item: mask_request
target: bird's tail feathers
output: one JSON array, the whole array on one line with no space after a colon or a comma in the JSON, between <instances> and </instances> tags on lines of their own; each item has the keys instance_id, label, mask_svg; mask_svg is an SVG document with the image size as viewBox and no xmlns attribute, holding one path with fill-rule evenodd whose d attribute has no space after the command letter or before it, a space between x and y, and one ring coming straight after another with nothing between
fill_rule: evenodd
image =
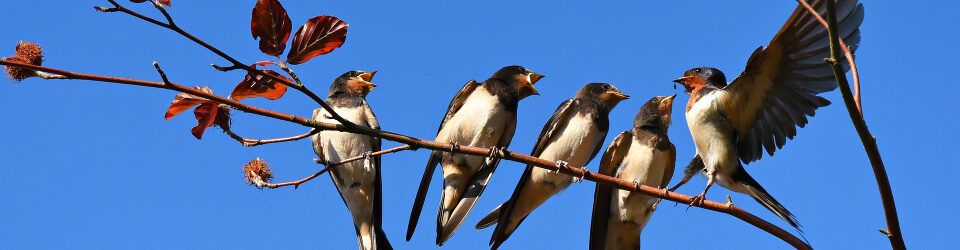
<instances>
[{"instance_id":1,"label":"bird's tail feathers","mask_svg":"<svg viewBox=\"0 0 960 250\"><path fill-rule=\"evenodd\" d=\"M741 167L736 175L739 175L738 178L745 190L747 194L754 198L759 203L782 219L797 230L802 234L801 226L795 216L780 203L771 195L755 180L744 171Z\"/></svg>"},{"instance_id":2,"label":"bird's tail feathers","mask_svg":"<svg viewBox=\"0 0 960 250\"><path fill-rule=\"evenodd\" d=\"M502 205L501 205L497 207L483 218L479 221L475 228L477 229L475 230L481 230L496 224L500 216L501 209Z\"/></svg>"}]
</instances>

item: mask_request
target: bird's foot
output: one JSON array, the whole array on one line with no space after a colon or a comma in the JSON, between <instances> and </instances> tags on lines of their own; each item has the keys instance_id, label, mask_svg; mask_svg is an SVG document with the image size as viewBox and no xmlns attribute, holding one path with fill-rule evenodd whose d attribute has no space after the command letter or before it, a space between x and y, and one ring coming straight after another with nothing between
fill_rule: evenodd
<instances>
[{"instance_id":1,"label":"bird's foot","mask_svg":"<svg viewBox=\"0 0 960 250\"><path fill-rule=\"evenodd\" d=\"M701 194L690 198L690 202L687 208L688 209L693 206L702 206L705 199L705 193L701 193Z\"/></svg>"},{"instance_id":2,"label":"bird's foot","mask_svg":"<svg viewBox=\"0 0 960 250\"><path fill-rule=\"evenodd\" d=\"M452 141L448 143L452 144L451 145L450 150L451 152L459 150L460 146L458 142Z\"/></svg>"},{"instance_id":3,"label":"bird's foot","mask_svg":"<svg viewBox=\"0 0 960 250\"><path fill-rule=\"evenodd\" d=\"M568 163L564 161L560 160L562 161L557 161L557 170L554 171L553 174L559 174L560 170L564 167L568 167Z\"/></svg>"},{"instance_id":4,"label":"bird's foot","mask_svg":"<svg viewBox=\"0 0 960 250\"><path fill-rule=\"evenodd\" d=\"M499 158L500 152L499 154L500 150L495 146L491 146L489 149L490 152L487 158L486 159L486 163L489 167L489 165L493 165L494 161Z\"/></svg>"},{"instance_id":5,"label":"bird's foot","mask_svg":"<svg viewBox=\"0 0 960 250\"><path fill-rule=\"evenodd\" d=\"M726 204L728 209L732 209L734 205L732 201L731 196L727 195L726 198L727 202Z\"/></svg>"},{"instance_id":6,"label":"bird's foot","mask_svg":"<svg viewBox=\"0 0 960 250\"><path fill-rule=\"evenodd\" d=\"M371 160L371 156L372 152L368 151L364 153L363 154L363 165L365 170L369 172L370 172L374 171Z\"/></svg>"},{"instance_id":7,"label":"bird's foot","mask_svg":"<svg viewBox=\"0 0 960 250\"><path fill-rule=\"evenodd\" d=\"M584 178L588 171L588 170L585 166L581 166L580 168L581 172L580 176L576 177L575 176L573 181L578 183L582 182Z\"/></svg>"}]
</instances>

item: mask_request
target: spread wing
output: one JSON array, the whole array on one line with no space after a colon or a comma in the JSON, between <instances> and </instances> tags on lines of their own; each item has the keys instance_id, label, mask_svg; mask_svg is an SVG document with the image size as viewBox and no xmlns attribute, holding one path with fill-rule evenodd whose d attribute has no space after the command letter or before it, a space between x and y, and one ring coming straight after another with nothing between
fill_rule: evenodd
<instances>
[{"instance_id":1,"label":"spread wing","mask_svg":"<svg viewBox=\"0 0 960 250\"><path fill-rule=\"evenodd\" d=\"M738 137L737 145L740 159L745 163L760 160L764 148L770 156L789 139L796 135L796 126L803 127L807 122L806 116L814 116L816 109L831 103L817 94L834 90L837 86L832 69L823 59L829 57L829 41L827 31L803 6L799 6L765 49L759 48L752 54L745 69L739 76L723 89L719 100L720 108L730 121ZM838 34L851 49L855 50L860 40L859 27L864 18L863 6L854 0L838 0L836 4L838 27ZM809 1L823 16L826 10L823 0ZM845 59L841 63L846 69L848 64Z\"/></svg>"},{"instance_id":2,"label":"spread wing","mask_svg":"<svg viewBox=\"0 0 960 250\"><path fill-rule=\"evenodd\" d=\"M434 150L428 160L415 200L408 225L406 240L409 241L417 225L432 177L436 167L440 163L442 156L442 152ZM480 84L474 80L470 80L458 91L450 103L438 129L438 133L449 119L463 106L466 100Z\"/></svg>"},{"instance_id":3,"label":"spread wing","mask_svg":"<svg viewBox=\"0 0 960 250\"><path fill-rule=\"evenodd\" d=\"M595 193L590 231L589 248L598 250L607 249L605 246L610 215L610 207L613 194L613 188L603 185L597 184ZM628 132L621 132L607 148L601 158L600 163L599 173L605 175L614 176L618 167L625 155L629 150L633 136Z\"/></svg>"},{"instance_id":4,"label":"spread wing","mask_svg":"<svg viewBox=\"0 0 960 250\"><path fill-rule=\"evenodd\" d=\"M564 127L569 120L568 117L575 111L579 101L573 99L569 99L559 105L557 109L546 123L543 128L532 151L531 156L538 157L542 152L546 146L559 131L559 129ZM505 241L510 235L506 233L508 225L505 222L512 216L512 209L515 205L525 182L532 173L533 166L527 166L518 183L510 199L502 205L500 216L490 242L495 248Z\"/></svg>"}]
</instances>

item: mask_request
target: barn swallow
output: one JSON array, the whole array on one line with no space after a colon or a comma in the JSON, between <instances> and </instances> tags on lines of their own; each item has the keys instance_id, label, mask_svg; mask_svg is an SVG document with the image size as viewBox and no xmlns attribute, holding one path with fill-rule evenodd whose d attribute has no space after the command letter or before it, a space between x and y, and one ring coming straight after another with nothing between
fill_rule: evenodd
<instances>
[{"instance_id":1,"label":"barn swallow","mask_svg":"<svg viewBox=\"0 0 960 250\"><path fill-rule=\"evenodd\" d=\"M599 173L640 184L661 188L666 187L673 175L676 156L676 149L668 138L667 131L671 122L672 104L676 95L655 97L646 102L640 109L633 122L633 128L629 131L622 132L607 148L601 158ZM596 250L611 249L640 249L640 233L651 217L661 199L625 190L615 190L610 187L598 184L596 187L590 233L590 249Z\"/></svg>"},{"instance_id":2,"label":"barn swallow","mask_svg":"<svg viewBox=\"0 0 960 250\"><path fill-rule=\"evenodd\" d=\"M466 83L453 98L441 123L435 141L478 147L507 147L512 140L516 125L518 102L530 95L540 95L533 85L543 77L521 66L508 66L500 69L484 82L478 83L473 80ZM410 240L415 229L421 212L424 200L437 164L442 166L444 186L437 216L437 234L436 245L442 245L457 230L476 203L490 179L499 161L497 159L438 151L433 151L427 163L411 214L406 239Z\"/></svg>"},{"instance_id":3,"label":"barn swallow","mask_svg":"<svg viewBox=\"0 0 960 250\"><path fill-rule=\"evenodd\" d=\"M597 155L601 148L609 127L608 114L619 102L629 97L610 84L602 83L590 83L581 88L573 99L569 99L562 103L544 126L530 155L547 160L560 162L571 166L584 167ZM564 190L574 181L575 177L566 175L560 175L549 170L528 165L510 199L496 208L480 221L475 228L479 230L498 223L490 242L492 249L498 248L530 213L552 196Z\"/></svg>"},{"instance_id":4,"label":"barn swallow","mask_svg":"<svg viewBox=\"0 0 960 250\"><path fill-rule=\"evenodd\" d=\"M692 199L693 204L700 204L711 185L715 182L730 190L749 195L792 226L800 230L796 218L745 171L742 165L761 159L763 149L771 156L798 132L796 126L803 127L807 122L806 116L814 116L816 109L831 103L817 94L834 90L837 86L832 68L822 60L830 56L827 30L802 6L798 6L790 17L766 48L761 47L755 50L748 60L745 70L735 79L728 84L723 73L715 68L699 67L687 71L676 82L682 84L690 97L686 107L686 119L696 147L697 157L690 164L682 181L670 190L675 189L687 181L691 175L701 169L708 179L707 185L703 192ZM863 7L854 0L838 0L836 4L839 37L854 51L860 41L859 26L863 19ZM810 1L811 5L822 15L826 13L824 1ZM841 65L849 65L844 61Z\"/></svg>"},{"instance_id":5,"label":"barn swallow","mask_svg":"<svg viewBox=\"0 0 960 250\"><path fill-rule=\"evenodd\" d=\"M360 250L393 249L382 228L382 204L380 156L371 156L368 160L351 162L330 170L330 177L351 214L354 223ZM377 86L370 82L376 72L350 71L339 76L331 85L326 101L336 113L354 124L374 129L380 129L378 121L365 98L370 91ZM325 130L311 137L315 153L327 162L335 162L381 149L381 139L365 135L329 130ZM335 119L331 118L326 110L319 108L313 111L313 118L320 122L339 124Z\"/></svg>"}]
</instances>

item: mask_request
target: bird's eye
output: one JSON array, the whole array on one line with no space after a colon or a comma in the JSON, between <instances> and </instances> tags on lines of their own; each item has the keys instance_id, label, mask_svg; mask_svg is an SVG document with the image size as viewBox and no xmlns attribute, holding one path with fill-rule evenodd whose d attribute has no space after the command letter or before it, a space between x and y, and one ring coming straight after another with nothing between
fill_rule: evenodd
<instances>
[{"instance_id":1,"label":"bird's eye","mask_svg":"<svg viewBox=\"0 0 960 250\"><path fill-rule=\"evenodd\" d=\"M603 87L605 90L609 90L611 87L611 85L603 85Z\"/></svg>"},{"instance_id":2,"label":"bird's eye","mask_svg":"<svg viewBox=\"0 0 960 250\"><path fill-rule=\"evenodd\" d=\"M519 67L519 70L522 72L526 72L527 71L524 67L520 66L522 67Z\"/></svg>"},{"instance_id":3,"label":"bird's eye","mask_svg":"<svg viewBox=\"0 0 960 250\"><path fill-rule=\"evenodd\" d=\"M699 68L693 70L697 73L701 73L702 70Z\"/></svg>"}]
</instances>

